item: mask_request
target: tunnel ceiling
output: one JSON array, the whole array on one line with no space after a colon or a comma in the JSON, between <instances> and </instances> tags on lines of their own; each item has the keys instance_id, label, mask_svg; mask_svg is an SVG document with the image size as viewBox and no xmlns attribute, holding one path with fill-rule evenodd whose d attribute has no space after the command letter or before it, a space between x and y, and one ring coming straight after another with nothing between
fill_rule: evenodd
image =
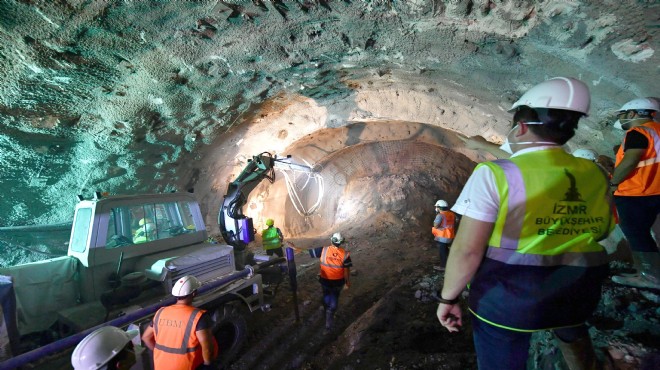
<instances>
[{"instance_id":1,"label":"tunnel ceiling","mask_svg":"<svg viewBox=\"0 0 660 370\"><path fill-rule=\"evenodd\" d=\"M526 89L544 79L558 75L580 77L593 91L591 114L570 146L589 146L608 156L623 134L611 128L612 110L636 96L657 96L659 4L655 1L596 1L560 0L530 1L258 1L119 1L89 0L29 1L1 0L0 5L0 106L1 226L62 221L71 217L75 195L100 190L118 193L179 190L194 187L207 190L204 206L211 214L231 175L239 170L245 158L265 150L285 154L299 140L323 129L336 128L359 122L406 121L500 141L511 119L505 109ZM460 140L447 146L461 151Z\"/></svg>"}]
</instances>

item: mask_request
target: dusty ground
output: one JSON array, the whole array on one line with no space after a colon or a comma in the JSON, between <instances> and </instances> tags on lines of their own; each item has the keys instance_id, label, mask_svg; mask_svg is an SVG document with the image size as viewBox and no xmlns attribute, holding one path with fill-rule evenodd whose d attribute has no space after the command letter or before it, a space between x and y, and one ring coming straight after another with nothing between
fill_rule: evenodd
<instances>
[{"instance_id":1,"label":"dusty ground","mask_svg":"<svg viewBox=\"0 0 660 370\"><path fill-rule=\"evenodd\" d=\"M342 292L334 330L325 334L320 287L317 281L318 262L302 250L296 254L300 319L296 321L288 283L283 283L272 301L272 310L266 313L258 312L250 316L248 343L240 358L228 367L235 369L477 369L469 319L463 331L453 335L441 327L435 316L436 304L433 293L442 286L443 274L432 269L438 258L430 237L423 232L412 232L405 226L384 215L373 219L373 225L353 225L339 229L347 235L348 245L354 264L351 288ZM592 337L603 358L607 357L616 370L655 369L660 367L659 340L660 334L658 293L619 287L608 281L605 285L603 299L590 325ZM534 335L528 367L532 369L567 369L549 333L542 332ZM300 248L327 245L326 239L291 240ZM612 262L613 272L625 269L625 263ZM388 225L378 229L370 228L375 224Z\"/></svg>"},{"instance_id":2,"label":"dusty ground","mask_svg":"<svg viewBox=\"0 0 660 370\"><path fill-rule=\"evenodd\" d=\"M286 279L280 285L275 296L267 299L272 306L269 312L258 311L248 316L248 339L238 358L227 365L231 369L477 369L469 319L460 333L451 334L441 327L435 316L436 304L434 293L442 286L443 274L433 269L438 263L438 255L428 229L433 217L432 201L421 188L416 192L405 192L396 196L391 193L379 194L381 207L358 214L335 228L347 237L346 248L350 251L354 265L351 288L342 292L334 330L324 334L324 317L321 309L321 290L317 280L319 261L310 257L305 249L328 245L330 236L290 239L299 249L295 254L298 276L298 298L299 318L297 322L290 287ZM605 353L617 370L660 369L659 339L660 335L660 309L658 292L619 287L608 281L605 285L603 299L591 323L591 334L604 359ZM549 333L541 332L534 336L528 368L532 369L565 370L565 365ZM354 188L344 200L365 199L374 191L370 184L390 183L392 189L399 189L403 181L422 183L415 173L404 176L385 175L381 178L363 179L361 188ZM627 268L625 263L617 261L611 263L613 273ZM254 252L262 253L255 244Z\"/></svg>"}]
</instances>

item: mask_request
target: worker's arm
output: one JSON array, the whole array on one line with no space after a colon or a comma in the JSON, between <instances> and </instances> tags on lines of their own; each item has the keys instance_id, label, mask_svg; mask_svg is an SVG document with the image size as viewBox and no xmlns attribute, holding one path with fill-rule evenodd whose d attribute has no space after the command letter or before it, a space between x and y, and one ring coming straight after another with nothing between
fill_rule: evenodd
<instances>
[{"instance_id":1,"label":"worker's arm","mask_svg":"<svg viewBox=\"0 0 660 370\"><path fill-rule=\"evenodd\" d=\"M213 343L213 336L210 329L208 327L207 329L197 330L196 334L202 348L202 352L203 360L205 365L211 365L213 360L217 357L217 353L215 353L215 347Z\"/></svg>"},{"instance_id":2,"label":"worker's arm","mask_svg":"<svg viewBox=\"0 0 660 370\"><path fill-rule=\"evenodd\" d=\"M346 288L350 288L350 269L351 268L348 267L344 268L344 276L345 284Z\"/></svg>"},{"instance_id":3,"label":"worker's arm","mask_svg":"<svg viewBox=\"0 0 660 370\"><path fill-rule=\"evenodd\" d=\"M155 346L155 336L153 326L149 325L144 332L141 338L146 347L153 351Z\"/></svg>"},{"instance_id":4,"label":"worker's arm","mask_svg":"<svg viewBox=\"0 0 660 370\"><path fill-rule=\"evenodd\" d=\"M486 151L495 157L499 159L505 158L509 158L511 154L501 149L500 150L500 145L491 142L480 136L465 137L458 135L459 138L464 142L466 147L469 149Z\"/></svg>"},{"instance_id":5,"label":"worker's arm","mask_svg":"<svg viewBox=\"0 0 660 370\"><path fill-rule=\"evenodd\" d=\"M488 241L492 232L494 223L482 221L465 216L461 220L461 227L452 245L448 259L443 288L441 294L441 298L452 300L458 297L476 272L482 260L486 250ZM439 322L451 332L458 331L458 327L462 326L462 313L459 304L452 305L440 303L437 310Z\"/></svg>"},{"instance_id":6,"label":"worker's arm","mask_svg":"<svg viewBox=\"0 0 660 370\"><path fill-rule=\"evenodd\" d=\"M439 229L441 224L442 224L442 218L443 216L439 214L437 214L435 220L434 218L434 222L433 227L437 229Z\"/></svg>"},{"instance_id":7,"label":"worker's arm","mask_svg":"<svg viewBox=\"0 0 660 370\"><path fill-rule=\"evenodd\" d=\"M615 168L612 176L611 183L614 184L618 184L625 180L629 175L637 166L646 150L647 149L629 149L624 151L624 155L621 161Z\"/></svg>"}]
</instances>

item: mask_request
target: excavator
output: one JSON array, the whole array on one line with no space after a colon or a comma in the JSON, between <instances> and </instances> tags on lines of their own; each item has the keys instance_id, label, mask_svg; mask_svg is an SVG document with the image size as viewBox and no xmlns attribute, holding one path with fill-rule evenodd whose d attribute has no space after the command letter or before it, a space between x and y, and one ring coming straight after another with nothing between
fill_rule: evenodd
<instances>
[{"instance_id":1,"label":"excavator","mask_svg":"<svg viewBox=\"0 0 660 370\"><path fill-rule=\"evenodd\" d=\"M252 219L243 214L242 208L247 202L249 193L265 179L271 183L275 182L275 167L304 173L314 176L320 189L318 191L319 197L315 205L305 212L301 212L295 201L300 198L291 194L291 181L286 177L289 193L296 209L304 215L313 213L320 204L322 193L322 179L310 166L290 163L290 155L280 158L268 152L262 152L261 154L253 156L239 175L230 183L222 204L219 210L218 219L219 228L226 243L233 247L237 265L246 263L246 247L250 242L255 240L255 231Z\"/></svg>"},{"instance_id":2,"label":"excavator","mask_svg":"<svg viewBox=\"0 0 660 370\"><path fill-rule=\"evenodd\" d=\"M0 275L12 277L8 281L14 293L3 296L17 310L11 315L20 319L6 335L0 333L0 338L10 345L13 357L0 360L0 370L19 368L28 364L36 369L48 368L51 360L67 362L66 351L94 329L107 325L122 327L130 325L140 328L147 325L158 308L175 302L169 293L175 280L191 273L203 282L194 304L211 312L214 324L213 331L219 342L222 361L227 362L238 353L246 338L246 326L242 311L269 310L264 300L266 280L269 274L282 280L282 272L288 271L296 317L298 321L296 269L292 248L286 248L287 257L245 262L246 247L254 238L253 222L240 211L252 190L265 178L274 183L276 166L313 175L310 167L289 163L290 156L279 158L265 152L251 158L237 179L230 184L219 213L218 220L226 245L210 242L197 199L191 193L166 193L106 196L97 192L92 200L79 196L72 223L67 255L36 262L1 268ZM154 231L144 240L137 240L135 228L144 226L137 221L148 217ZM49 333L53 338L37 343L35 348L21 340L38 333Z\"/></svg>"}]
</instances>

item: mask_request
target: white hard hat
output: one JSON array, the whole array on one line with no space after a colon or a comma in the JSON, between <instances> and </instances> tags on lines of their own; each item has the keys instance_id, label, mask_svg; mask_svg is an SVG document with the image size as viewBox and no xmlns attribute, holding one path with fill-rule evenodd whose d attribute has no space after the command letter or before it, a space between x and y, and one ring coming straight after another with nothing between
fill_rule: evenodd
<instances>
[{"instance_id":1,"label":"white hard hat","mask_svg":"<svg viewBox=\"0 0 660 370\"><path fill-rule=\"evenodd\" d=\"M340 244L344 242L344 238L342 236L339 232L337 232L333 234L331 238L331 242L334 244Z\"/></svg>"},{"instance_id":2,"label":"white hard hat","mask_svg":"<svg viewBox=\"0 0 660 370\"><path fill-rule=\"evenodd\" d=\"M638 98L630 101L624 104L617 112L623 112L631 110L635 110L637 111L641 110L646 111L660 111L660 106L658 102L655 98Z\"/></svg>"},{"instance_id":3,"label":"white hard hat","mask_svg":"<svg viewBox=\"0 0 660 370\"><path fill-rule=\"evenodd\" d=\"M520 106L528 106L531 108L547 108L567 110L579 112L588 115L590 104L590 94L587 85L581 81L573 78L561 77L556 77L545 81L533 87L524 94L514 103L509 111L514 110Z\"/></svg>"},{"instance_id":4,"label":"white hard hat","mask_svg":"<svg viewBox=\"0 0 660 370\"><path fill-rule=\"evenodd\" d=\"M151 221L151 220L147 218L141 218L139 221L139 226L143 226L144 224L152 222Z\"/></svg>"},{"instance_id":5,"label":"white hard hat","mask_svg":"<svg viewBox=\"0 0 660 370\"><path fill-rule=\"evenodd\" d=\"M439 200L435 203L435 207L448 207L448 203L444 200Z\"/></svg>"},{"instance_id":6,"label":"white hard hat","mask_svg":"<svg viewBox=\"0 0 660 370\"><path fill-rule=\"evenodd\" d=\"M96 370L102 368L126 346L138 333L134 330L127 332L112 326L105 326L94 331L85 337L75 348L71 357L71 364L75 370Z\"/></svg>"},{"instance_id":7,"label":"white hard hat","mask_svg":"<svg viewBox=\"0 0 660 370\"><path fill-rule=\"evenodd\" d=\"M187 296L191 294L198 289L202 285L200 281L195 277L191 275L187 275L179 279L174 285L172 289L172 295L176 297L183 297Z\"/></svg>"},{"instance_id":8,"label":"white hard hat","mask_svg":"<svg viewBox=\"0 0 660 370\"><path fill-rule=\"evenodd\" d=\"M581 148L576 150L571 154L575 157L587 159L593 161L594 161L598 158L598 154L593 150L584 148Z\"/></svg>"}]
</instances>

